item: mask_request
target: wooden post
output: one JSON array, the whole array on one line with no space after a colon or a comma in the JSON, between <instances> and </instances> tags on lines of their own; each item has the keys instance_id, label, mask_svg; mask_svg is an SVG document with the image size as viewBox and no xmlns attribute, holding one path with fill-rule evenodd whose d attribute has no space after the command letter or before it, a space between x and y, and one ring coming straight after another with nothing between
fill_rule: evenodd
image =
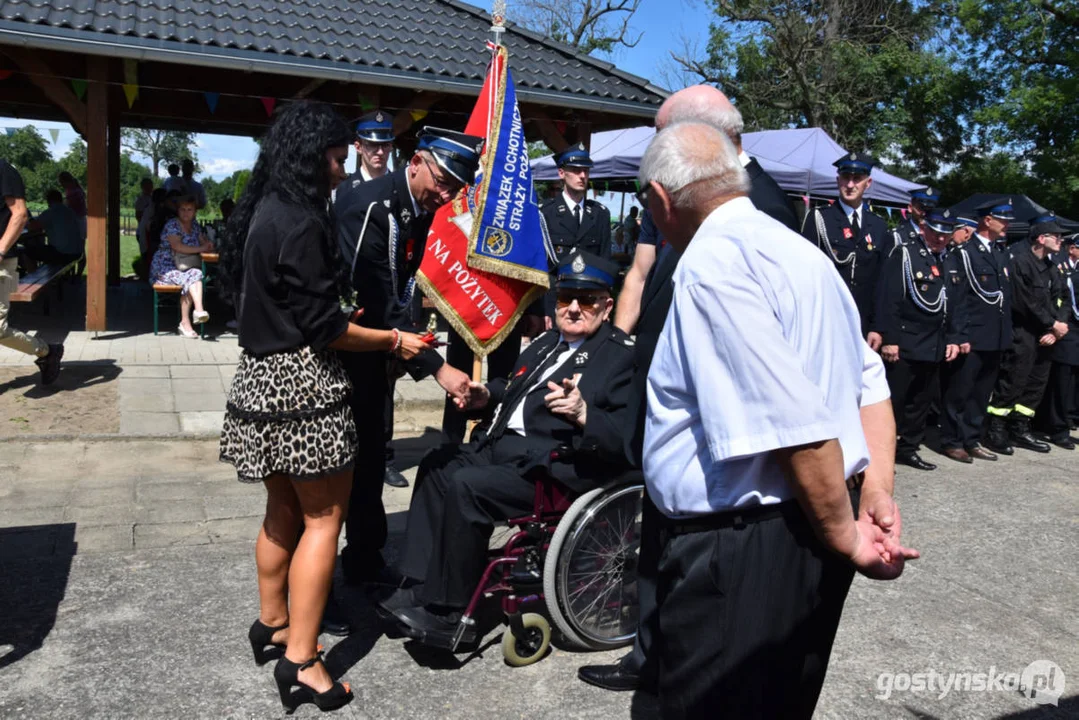
<instances>
[{"instance_id":1,"label":"wooden post","mask_svg":"<svg viewBox=\"0 0 1079 720\"><path fill-rule=\"evenodd\" d=\"M477 354L474 354L473 359L472 376L472 380L477 383L482 383L483 358ZM470 441L472 432L479 423L478 420L471 420L467 423L465 440Z\"/></svg>"},{"instance_id":2,"label":"wooden post","mask_svg":"<svg viewBox=\"0 0 1079 720\"><path fill-rule=\"evenodd\" d=\"M114 92L108 103L107 134L108 149L107 170L107 241L108 285L118 285L123 270L120 266L120 240L121 236L120 219L120 178L121 132L119 119L120 113L116 103L116 94Z\"/></svg>"},{"instance_id":3,"label":"wooden post","mask_svg":"<svg viewBox=\"0 0 1079 720\"><path fill-rule=\"evenodd\" d=\"M89 57L87 61L89 74L86 141L88 146L87 183L86 189L88 208L86 255L87 265L86 330L91 331L104 331L106 327L106 254L107 250L106 229L107 144L108 105L107 61L104 57Z\"/></svg>"}]
</instances>

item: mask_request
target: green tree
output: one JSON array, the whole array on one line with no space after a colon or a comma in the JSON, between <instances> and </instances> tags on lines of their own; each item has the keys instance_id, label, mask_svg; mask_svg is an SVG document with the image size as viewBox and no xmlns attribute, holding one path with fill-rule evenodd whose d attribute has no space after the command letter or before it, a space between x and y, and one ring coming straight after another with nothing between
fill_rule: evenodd
<instances>
[{"instance_id":1,"label":"green tree","mask_svg":"<svg viewBox=\"0 0 1079 720\"><path fill-rule=\"evenodd\" d=\"M120 159L120 184L121 206L125 208L132 208L136 199L141 193L141 182L143 178L152 176L150 169L145 165L134 160L129 153L123 152Z\"/></svg>"},{"instance_id":2,"label":"green tree","mask_svg":"<svg viewBox=\"0 0 1079 720\"><path fill-rule=\"evenodd\" d=\"M234 182L233 199L235 202L239 202L251 174L251 170L241 170L234 173L232 177Z\"/></svg>"},{"instance_id":3,"label":"green tree","mask_svg":"<svg viewBox=\"0 0 1079 720\"><path fill-rule=\"evenodd\" d=\"M0 134L0 157L11 163L19 172L26 188L26 199L33 203L44 203L45 193L51 188L59 186L56 180L57 170L45 140L33 126L24 126L9 134Z\"/></svg>"},{"instance_id":4,"label":"green tree","mask_svg":"<svg viewBox=\"0 0 1079 720\"><path fill-rule=\"evenodd\" d=\"M982 77L988 99L973 113L984 145L1020 159L1029 179L1027 190L1036 201L1068 217L1079 217L1079 41L1079 3L1074 0L994 0L990 2L959 0L953 10L964 33L962 60L969 73Z\"/></svg>"},{"instance_id":5,"label":"green tree","mask_svg":"<svg viewBox=\"0 0 1079 720\"><path fill-rule=\"evenodd\" d=\"M189 158L195 162L198 171L198 161L195 149L195 133L137 128L123 128L122 133L122 145L133 152L150 159L154 178L160 178L160 164L179 163L183 160Z\"/></svg>"},{"instance_id":6,"label":"green tree","mask_svg":"<svg viewBox=\"0 0 1079 720\"><path fill-rule=\"evenodd\" d=\"M703 53L672 54L677 63L697 80L717 84L738 104L749 130L794 127L820 127L850 150L867 150L891 160L891 169L907 174L935 174L943 163L951 161L963 149L962 118L973 84L948 61L939 34L940 2L903 0L709 0L716 17L710 28L710 38Z\"/></svg>"}]
</instances>

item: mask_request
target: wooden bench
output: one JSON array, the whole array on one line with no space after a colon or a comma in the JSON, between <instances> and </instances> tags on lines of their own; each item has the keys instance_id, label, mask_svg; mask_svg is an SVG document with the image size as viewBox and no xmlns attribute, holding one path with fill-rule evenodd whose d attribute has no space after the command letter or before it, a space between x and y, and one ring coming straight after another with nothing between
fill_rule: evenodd
<instances>
[{"instance_id":1,"label":"wooden bench","mask_svg":"<svg viewBox=\"0 0 1079 720\"><path fill-rule=\"evenodd\" d=\"M82 262L81 258L65 264L48 264L40 266L35 270L20 277L18 289L10 295L10 302L32 302L53 282L78 266ZM46 296L44 306L45 314L49 313L48 299ZM57 284L58 296L62 301L62 288Z\"/></svg>"}]
</instances>

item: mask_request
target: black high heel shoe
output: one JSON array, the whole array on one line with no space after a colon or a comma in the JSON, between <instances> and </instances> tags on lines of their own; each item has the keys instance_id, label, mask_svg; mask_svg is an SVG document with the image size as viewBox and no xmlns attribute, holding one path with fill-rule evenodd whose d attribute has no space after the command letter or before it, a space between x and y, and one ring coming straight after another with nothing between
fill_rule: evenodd
<instances>
[{"instance_id":1,"label":"black high heel shoe","mask_svg":"<svg viewBox=\"0 0 1079 720\"><path fill-rule=\"evenodd\" d=\"M354 696L348 683L335 682L331 688L321 693L316 693L308 686L298 679L298 672L319 663L324 663L322 652L318 651L313 658L303 663L295 663L282 656L274 670L274 677L277 684L281 700L287 714L292 714L304 699L308 698L323 712L335 710L351 702ZM302 689L294 695L291 688L297 684Z\"/></svg>"},{"instance_id":2,"label":"black high heel shoe","mask_svg":"<svg viewBox=\"0 0 1079 720\"><path fill-rule=\"evenodd\" d=\"M274 659L282 657L286 643L274 643L272 639L275 633L288 627L288 623L278 627L269 626L256 619L249 629L248 636L256 665L261 666ZM268 650L267 646L273 648Z\"/></svg>"}]
</instances>

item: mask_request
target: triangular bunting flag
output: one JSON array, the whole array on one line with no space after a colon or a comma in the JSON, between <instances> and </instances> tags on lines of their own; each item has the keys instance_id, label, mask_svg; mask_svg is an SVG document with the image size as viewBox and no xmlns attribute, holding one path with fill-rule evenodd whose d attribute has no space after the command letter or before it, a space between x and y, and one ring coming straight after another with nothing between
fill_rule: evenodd
<instances>
[{"instance_id":1,"label":"triangular bunting flag","mask_svg":"<svg viewBox=\"0 0 1079 720\"><path fill-rule=\"evenodd\" d=\"M268 117L272 115L274 108L276 104L276 98L270 97L261 97L260 99L262 103L266 113Z\"/></svg>"},{"instance_id":2,"label":"triangular bunting flag","mask_svg":"<svg viewBox=\"0 0 1079 720\"><path fill-rule=\"evenodd\" d=\"M8 127L7 127L3 130L5 130L5 134L8 136L13 136L18 128Z\"/></svg>"},{"instance_id":3,"label":"triangular bunting flag","mask_svg":"<svg viewBox=\"0 0 1079 720\"><path fill-rule=\"evenodd\" d=\"M54 129L49 129L49 133L51 137L54 144L58 141L60 130L53 128Z\"/></svg>"},{"instance_id":4,"label":"triangular bunting flag","mask_svg":"<svg viewBox=\"0 0 1079 720\"><path fill-rule=\"evenodd\" d=\"M568 126L565 121L556 121L555 126L558 132L564 135L566 131Z\"/></svg>"},{"instance_id":5,"label":"triangular bunting flag","mask_svg":"<svg viewBox=\"0 0 1079 720\"><path fill-rule=\"evenodd\" d=\"M204 92L203 94L211 114L214 114L220 98L220 93L214 92Z\"/></svg>"},{"instance_id":6,"label":"triangular bunting flag","mask_svg":"<svg viewBox=\"0 0 1079 720\"><path fill-rule=\"evenodd\" d=\"M77 97L81 101L85 97L87 86L87 81L82 79L73 79L71 81L72 87Z\"/></svg>"},{"instance_id":7,"label":"triangular bunting flag","mask_svg":"<svg viewBox=\"0 0 1079 720\"><path fill-rule=\"evenodd\" d=\"M4 70L0 70L0 81L6 80L13 74L12 70L2 69Z\"/></svg>"},{"instance_id":8,"label":"triangular bunting flag","mask_svg":"<svg viewBox=\"0 0 1079 720\"><path fill-rule=\"evenodd\" d=\"M418 122L428 115L428 111L426 110L414 109L416 110L410 110L409 113L413 121L414 122Z\"/></svg>"},{"instance_id":9,"label":"triangular bunting flag","mask_svg":"<svg viewBox=\"0 0 1079 720\"><path fill-rule=\"evenodd\" d=\"M129 109L131 108L136 98L138 97L139 89L138 85L125 83L122 85Z\"/></svg>"},{"instance_id":10,"label":"triangular bunting flag","mask_svg":"<svg viewBox=\"0 0 1079 720\"><path fill-rule=\"evenodd\" d=\"M359 102L361 109L365 112L375 109L376 106L374 102L370 99L361 94L359 96Z\"/></svg>"},{"instance_id":11,"label":"triangular bunting flag","mask_svg":"<svg viewBox=\"0 0 1079 720\"><path fill-rule=\"evenodd\" d=\"M124 59L124 80L126 84L134 85L138 85L137 68L138 64L136 60L132 59Z\"/></svg>"}]
</instances>

